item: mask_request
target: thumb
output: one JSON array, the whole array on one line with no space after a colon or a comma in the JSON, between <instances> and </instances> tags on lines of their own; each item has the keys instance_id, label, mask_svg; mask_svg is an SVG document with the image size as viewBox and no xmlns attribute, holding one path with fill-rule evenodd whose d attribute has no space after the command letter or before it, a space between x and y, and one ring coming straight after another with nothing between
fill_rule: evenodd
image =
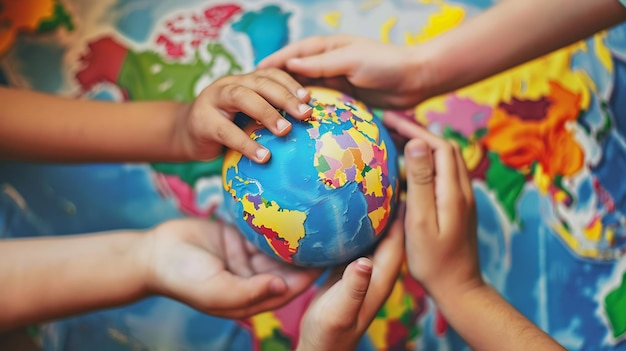
<instances>
[{"instance_id":1,"label":"thumb","mask_svg":"<svg viewBox=\"0 0 626 351\"><path fill-rule=\"evenodd\" d=\"M345 270L341 281L339 283L339 290L336 292L333 304L335 305L335 314L339 316L343 316L342 319L351 323L356 322L359 315L369 287L372 275L372 261L368 258L363 257L354 261L347 266Z\"/></svg>"},{"instance_id":2,"label":"thumb","mask_svg":"<svg viewBox=\"0 0 626 351\"><path fill-rule=\"evenodd\" d=\"M343 49L338 49L302 58L294 58L290 59L286 62L286 66L289 71L312 78L325 78L350 75L353 69L358 66L352 54Z\"/></svg>"},{"instance_id":3,"label":"thumb","mask_svg":"<svg viewBox=\"0 0 626 351\"><path fill-rule=\"evenodd\" d=\"M435 169L431 150L425 141L417 138L413 138L407 143L404 151L406 174L407 187L405 227L407 235L407 239L410 239L411 233L415 232L426 233L434 233L438 232L434 182L434 175Z\"/></svg>"}]
</instances>

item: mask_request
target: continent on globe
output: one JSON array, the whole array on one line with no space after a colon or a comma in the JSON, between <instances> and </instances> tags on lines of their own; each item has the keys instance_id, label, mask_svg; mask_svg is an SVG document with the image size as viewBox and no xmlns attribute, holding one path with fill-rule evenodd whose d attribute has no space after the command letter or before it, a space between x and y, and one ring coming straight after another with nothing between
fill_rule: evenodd
<instances>
[{"instance_id":1,"label":"continent on globe","mask_svg":"<svg viewBox=\"0 0 626 351\"><path fill-rule=\"evenodd\" d=\"M258 123L246 123L252 120L243 114L238 122L245 123L244 128L252 138L272 151L272 157L267 164L257 164L236 151L230 150L225 156L222 173L225 196L224 204L232 220L249 241L271 256L299 266L320 267L341 264L369 252L385 232L396 207L399 176L395 145L381 121L361 102L338 91L311 86L313 112L309 120L299 121L286 114L293 126L288 136L278 137Z\"/></svg>"}]
</instances>

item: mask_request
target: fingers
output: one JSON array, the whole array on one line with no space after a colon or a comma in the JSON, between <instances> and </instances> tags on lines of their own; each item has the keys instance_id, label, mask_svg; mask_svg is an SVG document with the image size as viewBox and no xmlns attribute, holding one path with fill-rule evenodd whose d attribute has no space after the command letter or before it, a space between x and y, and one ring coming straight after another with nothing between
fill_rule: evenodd
<instances>
[{"instance_id":1,"label":"fingers","mask_svg":"<svg viewBox=\"0 0 626 351\"><path fill-rule=\"evenodd\" d=\"M287 270L283 271L277 270L271 273L260 273L248 278L235 276L226 271L206 282L206 285L197 291L205 291L197 297L206 300L208 305L199 307L209 313L230 318L242 318L265 311L279 308L301 294L314 283L320 274L320 270ZM208 295L213 296L207 300ZM227 291L222 287L228 287Z\"/></svg>"},{"instance_id":2,"label":"fingers","mask_svg":"<svg viewBox=\"0 0 626 351\"><path fill-rule=\"evenodd\" d=\"M474 198L471 180L469 175L468 170L461 152L460 148L455 148L456 156L459 179L460 184L464 198L468 207L472 207L474 202Z\"/></svg>"},{"instance_id":3,"label":"fingers","mask_svg":"<svg viewBox=\"0 0 626 351\"><path fill-rule=\"evenodd\" d=\"M435 169L431 150L426 142L420 139L412 139L405 146L404 154L407 183L406 209L407 213L405 220L406 226L408 229L407 235L429 234L438 233L439 225L438 227L435 193L434 176ZM413 233L412 229L419 233Z\"/></svg>"},{"instance_id":4,"label":"fingers","mask_svg":"<svg viewBox=\"0 0 626 351\"><path fill-rule=\"evenodd\" d=\"M456 220L461 216L464 210L465 201L462 197L464 192L461 188L461 183L459 178L459 174L457 156L461 157L458 149L458 145L451 143L435 135L413 122L395 115L390 115L385 118L387 127L394 129L397 133L405 137L419 139L426 143L433 153L434 169L435 202L439 231L443 231L454 225ZM412 210L408 209L410 216L416 215ZM414 199L407 199L407 207L409 207L410 200L419 201ZM409 162L405 157L405 162Z\"/></svg>"},{"instance_id":5,"label":"fingers","mask_svg":"<svg viewBox=\"0 0 626 351\"><path fill-rule=\"evenodd\" d=\"M309 116L312 109L306 102L310 99L309 93L294 79L285 72L275 69L270 69L239 76L228 76L215 82L204 90L196 100L197 107L194 108L193 128L200 137L200 142L208 145L213 141L238 151L255 162L264 163L270 158L270 152L254 140L231 121L235 113L241 112L258 121L276 135L283 136L291 130L291 123L276 109L282 109L296 119L303 119Z\"/></svg>"},{"instance_id":6,"label":"fingers","mask_svg":"<svg viewBox=\"0 0 626 351\"><path fill-rule=\"evenodd\" d=\"M224 251L223 255L227 270L238 276L245 277L250 277L255 274L248 259L249 254L246 245L247 240L243 236L243 235L232 227L225 224L220 236L223 243L220 247L224 247Z\"/></svg>"},{"instance_id":7,"label":"fingers","mask_svg":"<svg viewBox=\"0 0 626 351\"><path fill-rule=\"evenodd\" d=\"M288 131L289 122L282 117L275 109L282 109L296 119L304 119L310 115L311 107L306 103L310 98L308 91L301 86L295 79L285 72L277 69L269 69L254 72L246 75L226 77L218 83L219 94L212 95L215 104L228 113L241 112L260 122L276 135L285 135Z\"/></svg>"},{"instance_id":8,"label":"fingers","mask_svg":"<svg viewBox=\"0 0 626 351\"><path fill-rule=\"evenodd\" d=\"M335 315L342 316L341 320L352 323L359 317L362 306L365 300L368 289L372 276L373 268L371 260L363 257L351 262L346 268L343 274L342 279L338 285L331 303L334 305L333 312Z\"/></svg>"},{"instance_id":9,"label":"fingers","mask_svg":"<svg viewBox=\"0 0 626 351\"><path fill-rule=\"evenodd\" d=\"M376 249L372 258L373 266L374 267L370 284L362 309L361 317L359 321L360 327L365 328L369 325L385 301L386 301L394 286L401 268L405 255L404 240L404 224L400 221L394 221L389 230Z\"/></svg>"},{"instance_id":10,"label":"fingers","mask_svg":"<svg viewBox=\"0 0 626 351\"><path fill-rule=\"evenodd\" d=\"M262 163L266 162L270 159L270 154L269 150L250 138L250 136L225 116L221 117L215 118L209 124L207 120L203 126L197 128L202 134L207 137L207 143L214 141L231 149L236 150L255 162ZM213 108L207 108L207 114L212 115L221 115L225 113L217 110Z\"/></svg>"},{"instance_id":11,"label":"fingers","mask_svg":"<svg viewBox=\"0 0 626 351\"><path fill-rule=\"evenodd\" d=\"M320 36L311 37L300 40L285 47L262 60L257 66L257 67L261 69L273 67L276 68L286 68L288 61L295 58L301 58L320 54L332 48L340 46L348 39L345 35L327 36L326 37Z\"/></svg>"},{"instance_id":12,"label":"fingers","mask_svg":"<svg viewBox=\"0 0 626 351\"><path fill-rule=\"evenodd\" d=\"M269 56L259 63L258 67L263 68L272 67L281 68L285 68L290 72L310 78L318 78L333 77L349 75L351 71L360 66L360 60L363 58L355 52L345 47L354 39L349 35L335 35L326 37L321 36L308 38L289 45L275 53Z\"/></svg>"},{"instance_id":13,"label":"fingers","mask_svg":"<svg viewBox=\"0 0 626 351\"><path fill-rule=\"evenodd\" d=\"M291 59L286 62L286 67L289 71L312 78L321 78L343 76L349 76L354 69L360 65L356 60L361 60L361 57L357 57L348 49L340 49L342 48L302 58L295 58Z\"/></svg>"},{"instance_id":14,"label":"fingers","mask_svg":"<svg viewBox=\"0 0 626 351\"><path fill-rule=\"evenodd\" d=\"M217 315L235 318L247 316L277 307L286 301L281 297L287 293L287 286L283 279L275 275L269 274L262 274L247 278L237 277L225 271L219 276L206 283L215 286L228 287L228 291L224 290L212 295L209 306L203 306L205 310ZM215 287L206 287L206 291L214 291Z\"/></svg>"},{"instance_id":15,"label":"fingers","mask_svg":"<svg viewBox=\"0 0 626 351\"><path fill-rule=\"evenodd\" d=\"M360 258L350 263L345 269L341 280L337 282L330 277L321 291L328 290L319 298L323 303L321 308L332 309L335 317L331 319L325 318L326 322L331 324L334 330L351 328L360 335L365 331L389 295L395 283L404 258L404 241L402 223L395 223L378 246L372 258Z\"/></svg>"},{"instance_id":16,"label":"fingers","mask_svg":"<svg viewBox=\"0 0 626 351\"><path fill-rule=\"evenodd\" d=\"M308 288L321 274L323 270L319 269L303 268L297 267L277 260L257 250L257 253L250 257L250 264L253 268L256 274L270 273L280 277L287 284L288 290L288 294L296 295L299 294Z\"/></svg>"}]
</instances>

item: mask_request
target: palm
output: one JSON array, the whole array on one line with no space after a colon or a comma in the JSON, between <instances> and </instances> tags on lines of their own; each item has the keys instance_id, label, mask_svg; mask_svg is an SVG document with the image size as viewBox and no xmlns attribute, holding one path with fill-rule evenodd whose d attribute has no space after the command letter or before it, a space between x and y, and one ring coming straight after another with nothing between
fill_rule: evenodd
<instances>
[{"instance_id":1,"label":"palm","mask_svg":"<svg viewBox=\"0 0 626 351\"><path fill-rule=\"evenodd\" d=\"M236 231L230 227L211 221L196 219L187 219L169 222L159 227L154 239L154 273L158 288L162 293L182 301L205 312L215 315L232 318L240 318L266 310L276 308L286 303L310 286L319 275L319 271L298 269L275 260L255 249ZM283 293L273 294L262 288L268 285L268 281L280 281L281 277L287 287Z\"/></svg>"}]
</instances>

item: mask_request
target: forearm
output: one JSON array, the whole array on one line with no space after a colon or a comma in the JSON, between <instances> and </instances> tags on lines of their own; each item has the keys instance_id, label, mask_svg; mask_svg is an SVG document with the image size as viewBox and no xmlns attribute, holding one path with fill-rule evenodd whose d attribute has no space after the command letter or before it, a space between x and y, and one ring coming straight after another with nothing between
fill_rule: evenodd
<instances>
[{"instance_id":1,"label":"forearm","mask_svg":"<svg viewBox=\"0 0 626 351\"><path fill-rule=\"evenodd\" d=\"M473 349L481 351L488 350L565 350L560 345L507 302L498 292L488 285L481 285L457 296L453 291L444 296L435 294L435 301L450 324Z\"/></svg>"},{"instance_id":2,"label":"forearm","mask_svg":"<svg viewBox=\"0 0 626 351\"><path fill-rule=\"evenodd\" d=\"M132 302L147 294L147 289L144 285L146 273L134 252L138 242L142 236L140 232L122 231L113 233L36 239L9 239L0 241L0 312L0 331L85 312L91 310L116 306Z\"/></svg>"},{"instance_id":3,"label":"forearm","mask_svg":"<svg viewBox=\"0 0 626 351\"><path fill-rule=\"evenodd\" d=\"M24 90L0 88L0 159L64 162L153 161L185 161L186 157L182 146L175 143L177 116L187 112L187 105L171 102L130 102L120 103L63 98Z\"/></svg>"},{"instance_id":4,"label":"forearm","mask_svg":"<svg viewBox=\"0 0 626 351\"><path fill-rule=\"evenodd\" d=\"M616 0L511 0L503 1L458 27L429 42L414 48L420 51L413 57L429 56L426 58L429 74L430 96L441 94L463 87L570 44L626 20L626 9Z\"/></svg>"}]
</instances>

